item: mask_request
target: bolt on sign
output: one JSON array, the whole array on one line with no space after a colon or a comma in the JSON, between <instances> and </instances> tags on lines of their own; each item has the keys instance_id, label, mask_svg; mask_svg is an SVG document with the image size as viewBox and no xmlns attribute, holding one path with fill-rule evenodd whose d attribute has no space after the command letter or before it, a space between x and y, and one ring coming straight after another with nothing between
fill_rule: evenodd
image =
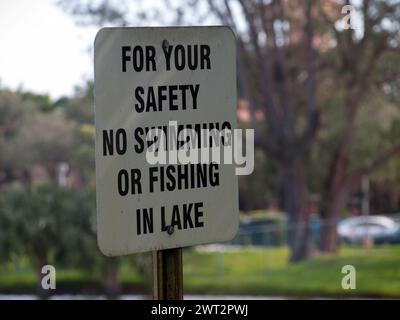
<instances>
[{"instance_id":1,"label":"bolt on sign","mask_svg":"<svg viewBox=\"0 0 400 320\"><path fill-rule=\"evenodd\" d=\"M139 252L167 249L230 240L235 236L238 226L238 183L234 165L220 161L208 161L204 146L208 146L208 151L230 143L230 135L212 135L236 129L236 50L235 37L228 27L149 27L145 28L103 28L97 34L94 45L95 67L96 181L98 245L105 255L116 256Z\"/></svg>"}]
</instances>

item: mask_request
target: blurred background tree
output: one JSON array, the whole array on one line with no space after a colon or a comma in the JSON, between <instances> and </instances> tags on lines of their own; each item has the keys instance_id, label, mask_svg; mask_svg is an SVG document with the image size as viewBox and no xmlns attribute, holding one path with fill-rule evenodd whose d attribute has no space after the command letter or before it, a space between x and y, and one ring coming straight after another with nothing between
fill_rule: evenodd
<instances>
[{"instance_id":1,"label":"blurred background tree","mask_svg":"<svg viewBox=\"0 0 400 320\"><path fill-rule=\"evenodd\" d=\"M42 289L41 283L42 275L42 267L49 264L67 266L86 266L88 259L93 256L94 242L90 236L90 220L93 210L85 210L85 199L75 199L81 195L73 189L58 187L54 185L46 185L36 186L28 185L23 187L3 192L0 198L2 218L9 220L5 226L1 225L1 233L8 235L2 242L2 246L11 245L15 254L28 256L36 273L38 284L37 288L40 295L45 295L46 291Z\"/></svg>"},{"instance_id":2,"label":"blurred background tree","mask_svg":"<svg viewBox=\"0 0 400 320\"><path fill-rule=\"evenodd\" d=\"M150 24L189 25L216 23L230 26L236 32L238 48L238 75L239 97L246 103L249 116L246 120L256 131L256 145L277 170L279 182L277 196L282 195L282 207L289 217L290 229L288 238L292 253L291 261L299 261L311 255L308 203L311 194L319 194L319 212L322 222L320 251L335 252L338 247L336 223L347 204L353 191L357 189L363 176L370 174L400 152L398 136L382 136L378 127L376 132L358 130L363 120L363 110L368 108L367 116L375 118L386 112L386 104L391 104L398 115L399 35L400 1L384 0L365 0L352 3L357 13L359 22L357 28L345 29L341 10L349 1L221 0L217 1L195 0L174 2L166 0L151 10L142 6L140 0L129 3L119 1L59 1L60 5L76 17L79 23L88 24L121 26ZM250 190L264 180L262 189L253 196L253 204L261 204L259 197L269 197L263 192L269 184L264 175L258 176L253 175L251 185L241 186L241 190ZM381 119L386 131L394 131L395 121L386 122L387 118ZM374 135L374 148L366 133Z\"/></svg>"},{"instance_id":3,"label":"blurred background tree","mask_svg":"<svg viewBox=\"0 0 400 320\"><path fill-rule=\"evenodd\" d=\"M25 92L13 92L5 89L0 91L0 190L0 262L9 261L14 257L27 256L37 274L38 292L42 297L46 293L41 289L42 267L48 263L65 268L77 268L99 274L104 281L105 293L113 295L119 292L118 272L119 260L107 258L101 255L97 249L95 219L94 129L93 124L94 115L92 99L93 87L92 83L88 83L84 88L77 88L74 97L65 97L53 102L46 96ZM64 173L59 169L62 164L66 165Z\"/></svg>"}]
</instances>

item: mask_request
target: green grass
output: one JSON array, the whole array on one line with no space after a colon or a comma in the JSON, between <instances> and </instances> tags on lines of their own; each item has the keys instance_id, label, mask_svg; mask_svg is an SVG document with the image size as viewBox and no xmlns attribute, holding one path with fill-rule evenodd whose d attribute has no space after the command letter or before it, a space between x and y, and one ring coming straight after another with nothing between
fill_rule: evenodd
<instances>
[{"instance_id":1,"label":"green grass","mask_svg":"<svg viewBox=\"0 0 400 320\"><path fill-rule=\"evenodd\" d=\"M283 295L303 297L316 296L328 296L343 297L348 296L367 297L400 297L400 246L393 246L389 247L378 247L373 249L365 250L358 248L343 248L338 255L328 255L316 257L307 261L295 264L288 264L288 249L282 248L263 250L251 249L237 252L211 253L187 252L184 256L184 278L185 292L223 294ZM342 277L345 275L341 273L342 267L348 264L352 265L357 269L356 290L343 290L341 286Z\"/></svg>"},{"instance_id":2,"label":"green grass","mask_svg":"<svg viewBox=\"0 0 400 320\"><path fill-rule=\"evenodd\" d=\"M88 273L78 270L62 270L56 272L57 288L60 292L68 291L69 292L91 292L100 289L101 282L99 278ZM0 293L5 294L9 293L18 294L24 294L35 293L37 284L36 281L36 276L34 272L30 270L24 270L14 273L9 272L0 274Z\"/></svg>"},{"instance_id":3,"label":"green grass","mask_svg":"<svg viewBox=\"0 0 400 320\"><path fill-rule=\"evenodd\" d=\"M295 264L287 264L289 253L287 248L275 248L261 249L247 248L243 250L220 253L212 252L201 252L189 249L184 249L184 293L266 295L300 297L377 297L400 298L400 246L383 246L366 250L358 248L343 248L338 255L330 255L318 256L310 260ZM78 270L57 270L57 292L82 293L104 293L104 288L100 276ZM34 293L36 286L36 280L34 272L26 268L21 268L19 272L0 271L0 293ZM123 262L119 276L124 293L131 292L149 293L152 283L128 264ZM356 290L342 290L341 285L343 275L341 271L342 267L348 264L353 265L357 271Z\"/></svg>"}]
</instances>

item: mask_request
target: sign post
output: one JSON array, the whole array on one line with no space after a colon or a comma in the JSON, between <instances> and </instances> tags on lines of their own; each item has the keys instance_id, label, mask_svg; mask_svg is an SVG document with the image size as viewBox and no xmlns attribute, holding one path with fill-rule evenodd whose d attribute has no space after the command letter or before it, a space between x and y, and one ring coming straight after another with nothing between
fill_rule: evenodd
<instances>
[{"instance_id":1,"label":"sign post","mask_svg":"<svg viewBox=\"0 0 400 320\"><path fill-rule=\"evenodd\" d=\"M237 232L239 219L238 204L238 182L233 161L233 131L236 127L236 42L232 31L226 27L148 27L142 28L103 28L97 33L94 46L95 74L96 182L98 246L106 256L118 256L153 250L154 299L182 299L182 247L231 240Z\"/></svg>"},{"instance_id":2,"label":"sign post","mask_svg":"<svg viewBox=\"0 0 400 320\"><path fill-rule=\"evenodd\" d=\"M153 299L160 300L179 300L183 299L183 281L182 258L182 248L177 248L175 249L170 249L157 251L153 251Z\"/></svg>"}]
</instances>

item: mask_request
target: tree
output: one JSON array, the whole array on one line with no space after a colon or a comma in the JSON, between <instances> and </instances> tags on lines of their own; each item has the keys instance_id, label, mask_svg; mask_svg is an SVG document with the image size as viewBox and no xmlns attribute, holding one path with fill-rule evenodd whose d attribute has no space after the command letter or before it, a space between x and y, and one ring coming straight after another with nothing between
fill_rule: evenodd
<instances>
[{"instance_id":1,"label":"tree","mask_svg":"<svg viewBox=\"0 0 400 320\"><path fill-rule=\"evenodd\" d=\"M6 90L0 91L0 156L1 166L0 171L4 177L2 183L5 184L18 181L30 184L32 171L33 167L39 165L45 168L50 177L53 181L57 181L57 167L60 162L68 162L74 146L74 134L75 128L73 122L67 119L62 109L53 107L49 107L50 103L42 95L36 96L33 93L13 92ZM43 104L37 104L44 100Z\"/></svg>"},{"instance_id":2,"label":"tree","mask_svg":"<svg viewBox=\"0 0 400 320\"><path fill-rule=\"evenodd\" d=\"M53 264L57 262L53 257L59 257L61 253L67 253L71 256L77 253L81 254L79 259L90 256L90 251L85 251L89 231L91 227L90 223L91 213L76 199L81 195L72 189L61 188L54 185L46 185L36 186L28 185L28 186L2 192L0 199L2 205L1 214L2 222L6 222L2 228L6 228L5 237L0 239L0 247L5 248L17 255L27 255L37 275L37 289L40 296L49 295L41 286L42 274L42 267L49 264Z\"/></svg>"},{"instance_id":3,"label":"tree","mask_svg":"<svg viewBox=\"0 0 400 320\"><path fill-rule=\"evenodd\" d=\"M340 9L351 1L274 0L268 1L221 0L217 1L198 1L164 2L165 9L175 14L174 24L221 23L230 26L236 32L238 47L238 81L240 97L248 102L251 115L251 124L256 130L256 143L277 166L282 186L284 207L289 217L290 227L288 236L291 249L291 261L298 261L308 257L311 253L307 205L309 190L314 187L323 197L321 217L325 220L321 250L332 251L337 249L336 228L330 221L338 219L352 191L358 184L362 176L370 173L400 152L400 147L395 145L379 151L373 159L359 168L351 157L359 110L365 101L375 93L385 98L384 86L396 87L397 71L384 69L382 64L389 59L397 59L399 51L399 1L388 0L364 1L356 8L362 18L363 26L357 33L352 29L344 30L339 27L342 17ZM95 1L70 1L60 3L73 14L86 23L127 25L134 21L149 21L149 16L163 22L161 5L153 11L147 8L146 12L121 6L121 2ZM328 144L321 142L321 133L333 125L325 119L329 116L329 104L342 111L341 126ZM320 168L324 179L312 177L316 156L322 151L326 154L326 166ZM258 121L255 116L260 111L264 116L265 124Z\"/></svg>"},{"instance_id":4,"label":"tree","mask_svg":"<svg viewBox=\"0 0 400 320\"><path fill-rule=\"evenodd\" d=\"M24 170L25 169L22 154L18 153L16 149L17 142L20 130L27 121L28 115L33 116L36 112L35 105L30 101L25 100L19 93L15 93L8 90L0 90L0 171L1 173L0 184L6 184L16 179L20 172L25 173Z\"/></svg>"},{"instance_id":5,"label":"tree","mask_svg":"<svg viewBox=\"0 0 400 320\"><path fill-rule=\"evenodd\" d=\"M59 101L57 104L64 112L66 118L75 124L74 137L74 146L70 156L71 166L77 171L81 186L82 185L95 186L94 158L95 150L94 139L95 135L94 122L93 92L94 88L93 82L89 82L84 86L76 89L74 96Z\"/></svg>"},{"instance_id":6,"label":"tree","mask_svg":"<svg viewBox=\"0 0 400 320\"><path fill-rule=\"evenodd\" d=\"M51 112L33 114L29 120L20 128L18 136L16 139L14 147L19 157L23 159L26 166L31 167L34 165L40 165L45 167L53 182L57 182L57 168L60 163L70 161L70 156L73 150L74 142L74 124L66 119L62 110L57 109Z\"/></svg>"},{"instance_id":7,"label":"tree","mask_svg":"<svg viewBox=\"0 0 400 320\"><path fill-rule=\"evenodd\" d=\"M343 127L336 139L333 155L328 166L329 169L324 189L325 205L322 216L326 223L322 233L321 250L331 252L337 250L338 244L335 224L330 223L337 220L346 204L352 191L358 186L363 176L370 174L376 169L384 164L394 156L400 154L400 144L397 136L390 146L376 151L375 155L369 162L358 165L351 157L357 133L357 123L361 110L369 99L379 96L388 101L388 95L385 91L384 86L395 87L388 92L398 90L398 85L396 79L400 73L400 68L387 69L387 64L398 65L400 52L399 37L400 1L374 1L364 0L357 9L361 14L363 22L363 30L362 35L358 35L351 29L340 33L324 9L320 7L319 11L324 19L328 22L337 45L335 49L336 72L334 74L337 85L343 92L341 102L344 109Z\"/></svg>"}]
</instances>

